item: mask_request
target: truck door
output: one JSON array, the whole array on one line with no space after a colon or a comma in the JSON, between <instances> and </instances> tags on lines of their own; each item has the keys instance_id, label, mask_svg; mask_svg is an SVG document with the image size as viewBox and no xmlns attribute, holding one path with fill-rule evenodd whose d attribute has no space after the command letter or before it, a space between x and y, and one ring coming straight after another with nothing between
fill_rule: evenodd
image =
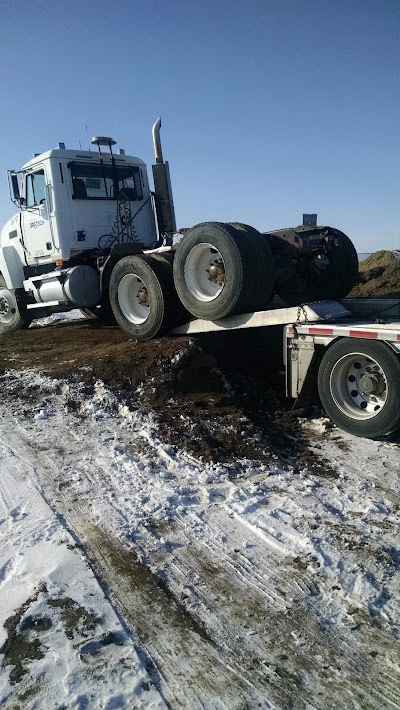
<instances>
[{"instance_id":1,"label":"truck door","mask_svg":"<svg viewBox=\"0 0 400 710\"><path fill-rule=\"evenodd\" d=\"M36 166L33 170L26 174L24 185L25 202L21 222L22 236L26 258L28 264L52 263L54 252L54 244L52 228L52 209L49 185L44 166Z\"/></svg>"}]
</instances>

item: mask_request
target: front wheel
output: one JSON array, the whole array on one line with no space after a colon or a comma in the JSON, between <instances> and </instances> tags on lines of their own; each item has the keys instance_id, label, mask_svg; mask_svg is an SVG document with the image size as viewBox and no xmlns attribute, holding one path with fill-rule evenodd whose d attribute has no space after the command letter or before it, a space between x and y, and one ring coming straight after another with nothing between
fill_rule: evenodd
<instances>
[{"instance_id":1,"label":"front wheel","mask_svg":"<svg viewBox=\"0 0 400 710\"><path fill-rule=\"evenodd\" d=\"M382 342L373 342L362 339L358 340L343 338L329 347L320 364L318 376L318 388L321 401L328 416L341 428L354 435L372 438L383 436L400 428L400 359L388 345Z\"/></svg>"},{"instance_id":2,"label":"front wheel","mask_svg":"<svg viewBox=\"0 0 400 710\"><path fill-rule=\"evenodd\" d=\"M24 308L18 304L16 296L14 291L7 288L4 277L0 275L0 334L8 333L17 331L23 328L27 328L33 320L28 314Z\"/></svg>"}]
</instances>

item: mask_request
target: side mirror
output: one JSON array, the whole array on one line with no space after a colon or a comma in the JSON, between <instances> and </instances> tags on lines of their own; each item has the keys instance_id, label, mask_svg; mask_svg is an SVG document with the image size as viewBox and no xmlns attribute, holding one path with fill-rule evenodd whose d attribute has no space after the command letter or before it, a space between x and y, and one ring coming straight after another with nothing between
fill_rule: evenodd
<instances>
[{"instance_id":1,"label":"side mirror","mask_svg":"<svg viewBox=\"0 0 400 710\"><path fill-rule=\"evenodd\" d=\"M23 201L20 196L19 185L18 180L17 173L13 171L9 171L9 175L11 183L12 192L11 197L12 201L20 207Z\"/></svg>"},{"instance_id":2,"label":"side mirror","mask_svg":"<svg viewBox=\"0 0 400 710\"><path fill-rule=\"evenodd\" d=\"M11 179L13 191L14 199L18 202L20 202L20 196L18 180L17 175L16 173L11 173Z\"/></svg>"}]
</instances>

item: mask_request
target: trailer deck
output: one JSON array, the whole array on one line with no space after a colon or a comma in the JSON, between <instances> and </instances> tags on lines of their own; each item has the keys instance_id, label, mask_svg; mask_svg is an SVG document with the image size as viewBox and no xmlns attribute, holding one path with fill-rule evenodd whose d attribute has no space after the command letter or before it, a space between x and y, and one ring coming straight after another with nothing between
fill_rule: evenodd
<instances>
[{"instance_id":1,"label":"trailer deck","mask_svg":"<svg viewBox=\"0 0 400 710\"><path fill-rule=\"evenodd\" d=\"M400 342L400 299L352 299L348 298L341 302L333 301L310 303L294 307L282 307L281 299L275 299L268 310L232 316L215 321L195 319L174 329L173 334L193 334L275 326L287 326L287 334L293 333L295 328L297 334L379 339L394 342ZM330 326L308 326L307 323L329 322Z\"/></svg>"},{"instance_id":2,"label":"trailer deck","mask_svg":"<svg viewBox=\"0 0 400 710\"><path fill-rule=\"evenodd\" d=\"M219 331L235 330L247 328L256 328L280 325L288 325L294 323L300 323L339 320L351 316L351 312L337 301L320 302L293 307L282 307L282 301L274 299L269 310L235 315L215 321L196 319L174 329L173 334L192 334Z\"/></svg>"}]
</instances>

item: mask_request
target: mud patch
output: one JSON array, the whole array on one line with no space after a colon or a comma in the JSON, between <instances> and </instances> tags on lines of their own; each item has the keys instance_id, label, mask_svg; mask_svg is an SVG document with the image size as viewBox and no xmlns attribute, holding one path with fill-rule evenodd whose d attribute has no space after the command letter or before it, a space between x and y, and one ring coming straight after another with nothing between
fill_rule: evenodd
<instances>
[{"instance_id":1,"label":"mud patch","mask_svg":"<svg viewBox=\"0 0 400 710\"><path fill-rule=\"evenodd\" d=\"M79 605L73 599L66 597L58 599L48 599L48 606L51 608L56 608L60 609L60 616L67 638L72 640L76 632L83 637L87 636L89 632L93 631L98 621L96 616Z\"/></svg>"},{"instance_id":2,"label":"mud patch","mask_svg":"<svg viewBox=\"0 0 400 710\"><path fill-rule=\"evenodd\" d=\"M60 621L66 636L69 640L73 640L77 634L81 639L87 637L95 628L98 621L97 617L69 597L55 598L47 598L47 588L44 584L36 593L27 599L15 613L4 622L4 627L7 633L7 639L0 650L3 655L2 668L11 666L10 682L18 685L29 672L30 662L41 659L45 656L47 649L43 641L45 634L49 631ZM99 642L104 646L113 643L118 643L117 634L110 633ZM34 689L30 688L26 692L30 696L34 693ZM54 617L53 609L59 610L59 614ZM40 611L36 606L40 601Z\"/></svg>"},{"instance_id":3,"label":"mud patch","mask_svg":"<svg viewBox=\"0 0 400 710\"><path fill-rule=\"evenodd\" d=\"M37 600L40 594L46 591L46 587L42 587L36 593L26 600L16 612L4 622L4 627L7 633L7 639L0 650L4 657L2 661L2 667L12 666L10 674L10 681L13 683L19 683L28 671L27 667L30 661L40 659L44 657L41 641L37 635L51 628L52 624L51 620L45 616L27 616L23 619L27 611Z\"/></svg>"}]
</instances>

